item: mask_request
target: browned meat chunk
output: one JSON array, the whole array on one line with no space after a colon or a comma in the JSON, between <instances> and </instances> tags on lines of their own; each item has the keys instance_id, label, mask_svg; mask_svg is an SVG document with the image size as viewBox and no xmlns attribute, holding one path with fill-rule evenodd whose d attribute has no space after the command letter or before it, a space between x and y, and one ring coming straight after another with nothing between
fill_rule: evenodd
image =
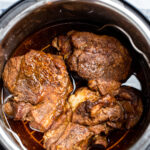
<instances>
[{"instance_id":1,"label":"browned meat chunk","mask_svg":"<svg viewBox=\"0 0 150 150\"><path fill-rule=\"evenodd\" d=\"M73 112L72 122L77 123L84 125L95 125L103 122L110 121L115 122L119 120L122 120L124 116L123 115L123 111L121 107L117 102L115 98L109 95L104 96L102 97L98 96L98 93L96 92L91 91L86 88L81 88L76 91L75 94L70 96L69 101L71 105ZM75 104L77 105L74 105ZM74 107L75 106L77 107Z\"/></svg>"},{"instance_id":2,"label":"browned meat chunk","mask_svg":"<svg viewBox=\"0 0 150 150\"><path fill-rule=\"evenodd\" d=\"M61 114L65 112L67 108L65 104L63 104L64 102L63 100L61 104L56 106L50 101L43 101L43 102L38 104L34 106L29 103L22 102L8 101L3 106L4 111L8 116L12 117L16 120L25 120L30 121L30 127L36 130L38 130L42 132L46 131L52 124L55 124L55 121L53 120L57 120Z\"/></svg>"},{"instance_id":3,"label":"browned meat chunk","mask_svg":"<svg viewBox=\"0 0 150 150\"><path fill-rule=\"evenodd\" d=\"M90 91L89 89L85 88L78 89L75 93L75 94L70 96L69 101L72 108L73 112L72 122L77 123L88 126L92 126L97 125L101 123L105 123L112 128L121 128L125 125L126 128L128 129L134 126L139 120L141 116L143 111L143 107L141 97L138 91L130 87L122 87L115 93L117 93L115 97L108 95L102 97L96 92Z\"/></svg>"},{"instance_id":4,"label":"browned meat chunk","mask_svg":"<svg viewBox=\"0 0 150 150\"><path fill-rule=\"evenodd\" d=\"M126 128L128 129L132 127L137 124L137 123L140 119L143 111L143 106L141 97L142 97L139 91L133 88L125 86L124 86L120 88L117 95L116 96L117 99L122 107L123 107L125 115L125 119L124 120Z\"/></svg>"},{"instance_id":5,"label":"browned meat chunk","mask_svg":"<svg viewBox=\"0 0 150 150\"><path fill-rule=\"evenodd\" d=\"M53 123L64 110L66 99L72 90L72 85L64 62L62 57L56 55L48 54L38 51L32 50L23 56L11 58L7 63L4 70L3 77L4 84L13 95L14 96L13 100L10 106L9 102L4 105L5 111L8 115L12 112L16 112L13 115L14 119L27 120L31 121L30 126L43 132L47 130ZM26 110L27 104L31 104L29 105L33 107L27 111ZM26 108L19 109L24 106ZM21 113L19 116L18 112Z\"/></svg>"},{"instance_id":6,"label":"browned meat chunk","mask_svg":"<svg viewBox=\"0 0 150 150\"><path fill-rule=\"evenodd\" d=\"M30 127L34 128L43 132L50 128L52 124L54 127L54 124L58 123L59 117L62 118L61 116L67 111L69 111L71 113L67 113L68 114L67 118L68 117L72 114L69 114L72 113L69 110L68 105L65 105L61 104L61 103L55 106L50 102L44 101L44 103L40 104L39 104L32 109L29 114L30 123Z\"/></svg>"},{"instance_id":7,"label":"browned meat chunk","mask_svg":"<svg viewBox=\"0 0 150 150\"><path fill-rule=\"evenodd\" d=\"M48 149L50 149L50 148L52 144L57 142L58 140L63 134L68 124L71 120L71 115L72 113L69 107L69 105L66 105L66 109L62 115L56 120L55 121L49 130L45 133L43 139L44 137L44 147Z\"/></svg>"},{"instance_id":8,"label":"browned meat chunk","mask_svg":"<svg viewBox=\"0 0 150 150\"><path fill-rule=\"evenodd\" d=\"M121 83L117 81L113 80L101 79L97 79L95 80L90 80L88 81L88 85L90 88L91 89L97 91L97 90L100 91L101 94L104 95L109 94L107 93L114 95L115 90L116 90L120 87Z\"/></svg>"},{"instance_id":9,"label":"browned meat chunk","mask_svg":"<svg viewBox=\"0 0 150 150\"><path fill-rule=\"evenodd\" d=\"M8 101L3 107L5 113L9 116L11 116L15 118L15 120L28 120L28 113L32 110L33 106L29 103L21 102L16 103L18 102Z\"/></svg>"},{"instance_id":10,"label":"browned meat chunk","mask_svg":"<svg viewBox=\"0 0 150 150\"><path fill-rule=\"evenodd\" d=\"M53 101L43 101L43 102L38 104L31 110L29 114L30 118L30 127L31 127L38 130L43 131L45 131L53 124L54 120L58 118L61 113L63 113L64 102L61 104L59 105L62 105L61 108L58 108L59 106L58 107L59 103L57 106L57 102Z\"/></svg>"},{"instance_id":11,"label":"browned meat chunk","mask_svg":"<svg viewBox=\"0 0 150 150\"><path fill-rule=\"evenodd\" d=\"M120 87L120 81L126 79L130 70L131 58L129 55L127 50L116 38L104 35L98 35L91 33L87 32L83 32L71 31L73 32L69 32L66 36L61 36L57 38L56 37L52 43L57 49L62 52L62 55L66 56L66 54L68 59L67 59L70 69L70 70L75 71L77 72L79 76L88 80L89 82L89 87L93 89L98 89L102 95L113 92L115 90ZM68 42L63 42L65 41L66 38ZM61 39L64 38L64 40ZM67 46L67 51L66 49ZM69 57L67 56L70 55Z\"/></svg>"},{"instance_id":12,"label":"browned meat chunk","mask_svg":"<svg viewBox=\"0 0 150 150\"><path fill-rule=\"evenodd\" d=\"M91 132L85 127L81 125L72 123L69 123L62 135L63 136L60 136L58 140L54 143L52 144L48 144L47 142L47 147L45 147L49 150L87 150L89 141L93 134L92 132ZM47 134L45 138L48 138L49 135ZM52 138L52 132L50 135L51 139ZM60 133L56 133L58 132L56 131L55 130L56 134L58 134ZM55 134L53 134L54 138L55 136ZM60 126L60 127L61 128L63 125Z\"/></svg>"},{"instance_id":13,"label":"browned meat chunk","mask_svg":"<svg viewBox=\"0 0 150 150\"><path fill-rule=\"evenodd\" d=\"M43 52L32 50L31 51L23 56L20 56L12 58L8 61L4 69L3 76L3 78L4 84L9 91L14 95L14 100L17 101L29 102L32 104L36 104L46 99L49 100L60 99L60 97L65 97L71 92L72 88L72 84L71 84L65 64L61 56L54 55L50 54L47 54Z\"/></svg>"}]
</instances>

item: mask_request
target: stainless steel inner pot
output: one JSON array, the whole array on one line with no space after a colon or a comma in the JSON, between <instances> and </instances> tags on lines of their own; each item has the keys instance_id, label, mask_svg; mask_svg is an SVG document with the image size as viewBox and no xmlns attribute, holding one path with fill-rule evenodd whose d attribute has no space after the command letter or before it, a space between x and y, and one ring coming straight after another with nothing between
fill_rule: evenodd
<instances>
[{"instance_id":1,"label":"stainless steel inner pot","mask_svg":"<svg viewBox=\"0 0 150 150\"><path fill-rule=\"evenodd\" d=\"M4 65L18 45L28 36L33 33L46 26L52 24L56 24L60 22L79 21L83 22L87 22L101 26L108 24L113 24L117 25L125 30L131 37L134 43L148 59L143 63L144 79L142 80L146 80L144 87L144 95L146 98L144 104L144 118L137 129L137 134L132 136L125 142L122 149L141 150L148 150L150 147L150 90L150 33L150 27L148 23L137 13L131 8L122 2L115 0L65 0L24 0L13 7L0 18L0 77L3 70ZM6 149L13 150L17 150L22 149L18 141L16 141L14 137L7 129L5 124L3 120L3 116L1 114L0 119L0 139L1 143Z\"/></svg>"}]
</instances>

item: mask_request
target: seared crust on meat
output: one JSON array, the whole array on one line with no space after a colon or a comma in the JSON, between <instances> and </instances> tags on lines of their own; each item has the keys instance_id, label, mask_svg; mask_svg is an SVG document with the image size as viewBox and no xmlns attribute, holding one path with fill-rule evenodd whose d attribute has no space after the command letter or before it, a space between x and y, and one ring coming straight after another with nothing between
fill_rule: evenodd
<instances>
[{"instance_id":1,"label":"seared crust on meat","mask_svg":"<svg viewBox=\"0 0 150 150\"><path fill-rule=\"evenodd\" d=\"M104 35L97 35L93 33L87 32L72 31L68 32L66 36L59 36L54 39L52 43L54 47L56 47L67 60L69 67L71 71L76 71L80 77L81 77L88 80L89 82L89 87L93 90L99 90L99 91L102 95L114 93L112 92L119 88L121 84L119 82L126 79L129 73L131 62L131 58L128 51L127 50L116 38L110 36ZM57 38L57 43L59 43L60 44L56 44L56 40Z\"/></svg>"}]
</instances>

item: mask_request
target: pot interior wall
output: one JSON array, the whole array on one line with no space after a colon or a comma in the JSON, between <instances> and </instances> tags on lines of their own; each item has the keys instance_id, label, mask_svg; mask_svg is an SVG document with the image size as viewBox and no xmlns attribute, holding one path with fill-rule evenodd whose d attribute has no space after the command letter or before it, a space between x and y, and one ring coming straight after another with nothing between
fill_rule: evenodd
<instances>
[{"instance_id":1,"label":"pot interior wall","mask_svg":"<svg viewBox=\"0 0 150 150\"><path fill-rule=\"evenodd\" d=\"M130 34L134 41L137 47L148 56L150 56L150 49L148 44L145 38L141 32L135 27L133 23L123 16L116 11L104 5L97 5L97 3L86 2L67 2L63 3L59 2L45 4L45 5L38 6L31 11L29 11L22 17L20 17L20 20L15 22L11 29L4 38L1 42L0 46L1 50L0 55L0 74L1 74L5 63L10 57L11 55L20 44L22 42L29 36L41 29L48 26L52 26L63 23L75 22L85 23L89 24L94 27L94 30L97 29L103 25L111 23L111 24L115 24L120 26ZM136 57L133 58L133 63L136 63L136 68L139 65L140 70L136 69L139 71L139 80L141 81L143 97L144 111L141 120L138 124L125 138L119 145L119 149L128 149L130 147L141 137L148 125L150 121L150 98L149 100L150 95L149 91L150 91L149 87L150 79L148 75L149 69L147 64L143 57L135 52L128 40L119 33L111 31L111 34L115 36L129 49L131 54ZM58 34L57 28L54 28L53 33ZM91 29L86 28L87 31ZM117 147L113 149L118 149ZM84 30L84 26L82 29Z\"/></svg>"}]
</instances>

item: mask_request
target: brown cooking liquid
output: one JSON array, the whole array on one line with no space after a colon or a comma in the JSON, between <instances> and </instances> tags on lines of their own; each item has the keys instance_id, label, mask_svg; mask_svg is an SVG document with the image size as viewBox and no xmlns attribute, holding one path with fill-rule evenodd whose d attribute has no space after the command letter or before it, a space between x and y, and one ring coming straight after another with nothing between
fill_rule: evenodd
<instances>
[{"instance_id":1,"label":"brown cooking liquid","mask_svg":"<svg viewBox=\"0 0 150 150\"><path fill-rule=\"evenodd\" d=\"M37 32L29 37L23 42L21 44L12 55L12 57L25 54L26 53L31 49L39 50L43 49L44 52L58 54L57 50L50 45L51 42L54 37L61 34L61 35L66 33L71 30L76 30L94 32L96 33L98 27L94 25L83 23L64 23L62 24L55 25L48 27L47 27ZM43 137L42 139L43 134L34 130L30 129L29 124L26 120L25 122L19 121L15 121L12 119L8 118L8 121L13 131L17 133L25 147L30 150L43 150ZM133 134L136 133L136 126L134 130L134 128L130 130L116 130L111 132L108 137L108 142L109 144L107 150L114 149L114 150L119 149L120 145L124 142L129 133ZM140 72L138 68L140 68L139 65L140 64L132 63L136 65L131 67L131 72L128 79L124 84L125 85L129 85L133 87L137 88L140 90L142 89L141 84L139 80ZM84 80L78 77L75 73L71 72L69 72L70 74L73 78L75 82L75 88L78 88L82 86L86 86L87 82ZM101 150L105 149L100 146L92 148L94 150ZM5 99L8 95L7 95L3 98Z\"/></svg>"}]
</instances>

